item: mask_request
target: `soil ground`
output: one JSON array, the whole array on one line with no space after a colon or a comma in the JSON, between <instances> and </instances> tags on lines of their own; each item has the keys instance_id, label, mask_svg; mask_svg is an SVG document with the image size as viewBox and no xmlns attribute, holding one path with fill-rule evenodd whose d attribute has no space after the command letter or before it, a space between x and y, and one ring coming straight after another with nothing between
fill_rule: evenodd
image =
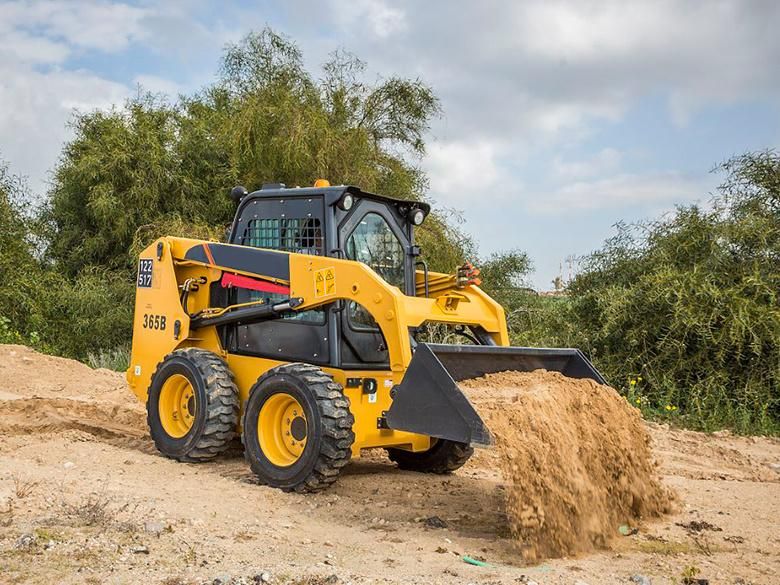
<instances>
[{"instance_id":1,"label":"soil ground","mask_svg":"<svg viewBox=\"0 0 780 585\"><path fill-rule=\"evenodd\" d=\"M132 401L122 375L39 354L18 346L0 346L0 583L176 583L251 582L262 575L273 583L373 583L590 584L630 583L631 576L645 575L653 584L680 583L684 573L709 580L710 584L777 584L780 565L780 440L697 433L647 423L662 480L680 496L675 513L639 526L638 532L623 537L618 530L606 549L587 555L526 565L509 536L504 500L504 487L496 450L480 450L464 468L450 476L428 476L399 470L377 451L349 464L333 489L316 495L287 494L255 484L239 449L209 464L182 464L160 457L147 437L144 407ZM462 561L464 554L487 562L489 566L474 566Z\"/></svg>"}]
</instances>

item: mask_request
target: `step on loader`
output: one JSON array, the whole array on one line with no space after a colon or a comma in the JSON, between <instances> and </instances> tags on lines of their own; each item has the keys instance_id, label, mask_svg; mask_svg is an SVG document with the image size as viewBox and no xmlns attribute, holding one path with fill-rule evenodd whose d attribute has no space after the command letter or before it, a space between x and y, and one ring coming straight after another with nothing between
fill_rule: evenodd
<instances>
[{"instance_id":1,"label":"step on loader","mask_svg":"<svg viewBox=\"0 0 780 585\"><path fill-rule=\"evenodd\" d=\"M251 193L238 186L231 194L238 207L226 243L174 237L161 237L142 252L138 264L132 354L127 379L134 394L146 403L151 437L162 454L181 461L198 462L215 458L240 435L248 463L262 483L289 491L317 491L333 483L349 460L369 448L384 448L401 469L447 474L465 464L475 445L491 445L491 433L457 385L459 381L498 371L544 369L605 382L579 349L510 348L504 309L479 288L478 270L467 263L453 274L429 272L413 236L431 210L426 203L392 199L318 179L313 188L289 188L273 183ZM451 327L465 342L456 346L421 342L427 326L439 323Z\"/></svg>"}]
</instances>

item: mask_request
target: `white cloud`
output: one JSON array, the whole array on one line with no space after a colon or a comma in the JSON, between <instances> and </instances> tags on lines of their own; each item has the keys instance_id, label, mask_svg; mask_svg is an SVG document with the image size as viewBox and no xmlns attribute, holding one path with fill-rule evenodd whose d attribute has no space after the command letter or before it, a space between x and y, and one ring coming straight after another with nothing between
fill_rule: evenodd
<instances>
[{"instance_id":1,"label":"white cloud","mask_svg":"<svg viewBox=\"0 0 780 585\"><path fill-rule=\"evenodd\" d=\"M64 67L67 59L82 51L93 50L112 52L121 50L131 42L144 36L139 24L146 10L123 4L79 0L71 2L7 2L0 4L0 156L11 163L13 171L28 177L33 190L40 194L45 190L48 173L57 160L63 144L72 134L67 125L75 110L86 111L98 108L104 109L123 101L130 91L124 84L108 80L89 71Z\"/></svg>"},{"instance_id":2,"label":"white cloud","mask_svg":"<svg viewBox=\"0 0 780 585\"><path fill-rule=\"evenodd\" d=\"M59 43L72 47L101 50L111 52L123 49L132 41L142 39L145 34L140 24L148 10L125 4L94 0L72 0L67 2L49 1L28 1L4 2L0 7L0 29L5 32L14 31L17 35L34 39L39 43ZM16 54L19 59L26 60L30 55L25 47L20 47Z\"/></svg>"},{"instance_id":3,"label":"white cloud","mask_svg":"<svg viewBox=\"0 0 780 585\"><path fill-rule=\"evenodd\" d=\"M527 207L533 211L545 213L564 213L607 208L612 210L637 206L664 207L674 203L692 202L705 196L710 186L708 182L690 178L674 172L651 174L622 174L590 181L580 181L572 183L553 191L527 197Z\"/></svg>"},{"instance_id":4,"label":"white cloud","mask_svg":"<svg viewBox=\"0 0 780 585\"><path fill-rule=\"evenodd\" d=\"M359 54L379 70L418 74L433 86L442 99L449 122L447 139L497 138L530 144L573 140L595 120L617 121L639 100L651 94L667 100L674 121L681 123L700 107L759 96L780 98L780 76L775 74L780 48L780 37L769 23L780 23L780 3L762 2L746 4L737 0L704 3L663 0L651 2L573 2L537 0L510 3L487 0L481 3L395 2L394 9L406 13L404 28L392 34L379 35L370 27L360 26L360 21L336 22L352 47L359 47Z\"/></svg>"},{"instance_id":5,"label":"white cloud","mask_svg":"<svg viewBox=\"0 0 780 585\"><path fill-rule=\"evenodd\" d=\"M351 0L339 1L333 3L336 19L344 28L367 27L374 34L381 38L386 38L392 35L403 31L406 27L406 16L404 11L392 6L384 0Z\"/></svg>"},{"instance_id":6,"label":"white cloud","mask_svg":"<svg viewBox=\"0 0 780 585\"><path fill-rule=\"evenodd\" d=\"M507 179L498 160L499 155L494 144L486 142L453 141L455 142L435 142L429 145L424 165L429 177L431 194L438 203L449 205L458 205L475 200L475 189L479 191L491 190ZM494 200L505 191L495 191Z\"/></svg>"},{"instance_id":7,"label":"white cloud","mask_svg":"<svg viewBox=\"0 0 780 585\"><path fill-rule=\"evenodd\" d=\"M31 187L39 194L45 191L48 173L57 159L63 144L72 134L66 124L73 114L74 109L85 111L97 108L107 108L116 103L121 103L129 91L125 86L101 78L85 71L72 71L54 70L43 73L27 68L9 67L7 63L0 63L0 156L11 163L13 172L29 177Z\"/></svg>"},{"instance_id":8,"label":"white cloud","mask_svg":"<svg viewBox=\"0 0 780 585\"><path fill-rule=\"evenodd\" d=\"M552 166L555 177L561 180L578 180L613 173L618 169L623 155L618 151L612 148L604 148L596 153L595 155L584 160L570 161L563 159L560 155L553 158Z\"/></svg>"}]
</instances>

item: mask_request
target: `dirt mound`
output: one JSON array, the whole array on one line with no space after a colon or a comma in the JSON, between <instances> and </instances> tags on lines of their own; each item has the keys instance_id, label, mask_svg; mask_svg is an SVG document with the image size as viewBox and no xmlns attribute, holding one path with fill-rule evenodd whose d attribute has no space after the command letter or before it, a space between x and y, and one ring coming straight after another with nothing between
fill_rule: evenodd
<instances>
[{"instance_id":1,"label":"dirt mound","mask_svg":"<svg viewBox=\"0 0 780 585\"><path fill-rule=\"evenodd\" d=\"M0 432L5 434L40 433L77 429L100 437L140 437L146 433L145 409L129 392L122 374L106 370L94 370L77 361L41 354L24 346L0 345Z\"/></svg>"},{"instance_id":2,"label":"dirt mound","mask_svg":"<svg viewBox=\"0 0 780 585\"><path fill-rule=\"evenodd\" d=\"M7 397L7 394L23 397L41 396L48 397L61 397L85 399L98 399L102 402L127 403L132 401L132 395L128 392L124 374L104 369L94 370L83 363L73 360L39 353L25 346L0 344L0 398Z\"/></svg>"},{"instance_id":3,"label":"dirt mound","mask_svg":"<svg viewBox=\"0 0 780 585\"><path fill-rule=\"evenodd\" d=\"M507 482L506 497L510 528L527 560L566 556L604 547L611 538L618 535L620 526L633 526L642 519L658 516L669 510L673 496L659 483L651 456L649 437L639 412L613 389L588 380L572 380L559 374L540 370L530 373L506 372L464 382L461 386L495 435L503 474Z\"/></svg>"},{"instance_id":4,"label":"dirt mound","mask_svg":"<svg viewBox=\"0 0 780 585\"><path fill-rule=\"evenodd\" d=\"M143 410L115 405L107 405L80 400L64 399L37 398L0 400L0 433L13 434L36 432L41 433L75 429L85 431L96 436L109 437L143 437L146 433L146 416Z\"/></svg>"}]
</instances>

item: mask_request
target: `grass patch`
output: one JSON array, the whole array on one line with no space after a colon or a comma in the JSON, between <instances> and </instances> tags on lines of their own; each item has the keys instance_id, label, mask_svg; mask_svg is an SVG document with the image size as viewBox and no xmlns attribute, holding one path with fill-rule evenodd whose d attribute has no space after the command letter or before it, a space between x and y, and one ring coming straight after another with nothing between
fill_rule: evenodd
<instances>
[{"instance_id":1,"label":"grass patch","mask_svg":"<svg viewBox=\"0 0 780 585\"><path fill-rule=\"evenodd\" d=\"M101 490L84 495L74 500L70 500L62 498L50 501L51 506L55 511L54 516L48 524L59 524L76 527L93 527L102 530L110 529L117 532L132 533L140 530L144 519L143 515L139 510L139 504L135 503L118 501L105 491Z\"/></svg>"},{"instance_id":2,"label":"grass patch","mask_svg":"<svg viewBox=\"0 0 780 585\"><path fill-rule=\"evenodd\" d=\"M130 360L130 350L129 346L121 346L114 349L101 349L97 351L88 353L86 361L87 365L94 369L107 369L120 372L127 370Z\"/></svg>"},{"instance_id":3,"label":"grass patch","mask_svg":"<svg viewBox=\"0 0 780 585\"><path fill-rule=\"evenodd\" d=\"M28 496L36 489L40 482L22 478L17 472L12 477L14 485L14 492L17 498L22 499Z\"/></svg>"}]
</instances>

